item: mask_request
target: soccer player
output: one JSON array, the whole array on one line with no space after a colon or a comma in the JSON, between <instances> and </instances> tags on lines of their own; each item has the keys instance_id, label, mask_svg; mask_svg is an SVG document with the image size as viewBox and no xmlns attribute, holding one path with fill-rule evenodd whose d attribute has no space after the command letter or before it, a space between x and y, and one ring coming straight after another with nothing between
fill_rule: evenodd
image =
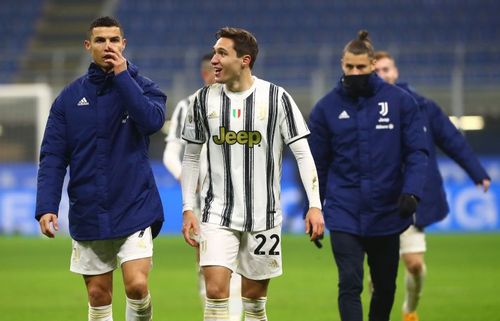
<instances>
[{"instance_id":1,"label":"soccer player","mask_svg":"<svg viewBox=\"0 0 500 321\"><path fill-rule=\"evenodd\" d=\"M42 233L52 239L58 229L58 209L67 165L70 169L68 192L70 202L69 217L69 226L73 247L70 270L83 276L88 294L88 321L112 321L112 293L113 271L121 265L126 297L126 321L144 321L152 319L151 297L148 288L148 276L152 265L153 239L159 232L163 221L163 209L149 163L148 152L149 136L162 128L165 120L166 97L152 81L139 75L137 67L126 60L123 54L126 43L122 27L118 21L110 17L101 17L91 23L84 45L93 60L86 73L63 89L52 105L41 147L37 192L36 214Z\"/></svg>"},{"instance_id":2,"label":"soccer player","mask_svg":"<svg viewBox=\"0 0 500 321\"><path fill-rule=\"evenodd\" d=\"M399 236L411 223L411 218L422 195L427 159L427 153L424 126L418 107L410 95L399 89L386 83L374 73L374 50L365 30L359 32L358 37L347 44L343 51L341 66L344 73L337 86L317 103L310 116L310 136L309 141L318 172L321 200L324 205L325 220L331 236L331 243L339 275L339 291L338 300L341 319L345 321L359 321L363 319L360 295L362 291L364 258L366 253L374 287L369 313L369 320L387 321L393 304L399 258Z\"/></svg>"},{"instance_id":3,"label":"soccer player","mask_svg":"<svg viewBox=\"0 0 500 321\"><path fill-rule=\"evenodd\" d=\"M194 100L196 95L193 94L179 102L174 110L170 124L168 135L166 139L167 143L163 157L163 161L166 167L174 177L180 180L181 174L182 160L186 143L186 141L182 139L181 134L189 104ZM242 317L241 284L241 276L233 272L230 282L229 316L231 321L240 321ZM200 74L205 86L209 86L215 82L215 75L211 62L212 54L207 54L201 58ZM198 183L198 187L202 186L206 173L207 164L206 159L206 148L202 148L200 159L200 173ZM200 268L198 277L200 294L203 302L205 301L205 281ZM200 216L200 206L198 201L194 212ZM199 248L197 248L197 261L199 264Z\"/></svg>"},{"instance_id":4,"label":"soccer player","mask_svg":"<svg viewBox=\"0 0 500 321\"><path fill-rule=\"evenodd\" d=\"M281 161L283 145L288 145L296 157L302 181L308 197L310 206L305 218L306 232L312 231L310 239L317 239L323 232L324 225L319 196L317 175L306 138L309 132L300 111L289 94L279 86L252 76L252 69L258 54L257 41L251 33L243 29L226 27L218 31L212 59L216 84L200 89L189 109L185 122L183 137L187 142L182 168L183 212L183 233L187 244L200 247L200 262L206 282L206 302L204 314L204 321L227 320L229 281L232 271L242 275L242 292L245 321L267 320L265 307L269 280L282 274L280 185ZM203 143L207 145L208 163L207 177L202 187L202 212L200 226L193 211L196 206L195 194L197 183L200 151Z\"/></svg>"},{"instance_id":5,"label":"soccer player","mask_svg":"<svg viewBox=\"0 0 500 321\"><path fill-rule=\"evenodd\" d=\"M420 95L414 91L405 83L397 83L399 73L394 58L387 52L378 50L375 54L375 68L378 75L390 84L394 84L403 89L415 98L426 119L428 148L430 153L422 199L417 208L415 222L400 237L400 253L406 268L405 283L406 294L403 306L403 321L418 321L417 308L426 273L426 266L424 260L424 255L426 247L424 228L445 218L449 210L442 179L438 169L435 145L439 148L467 172L474 183L482 187L485 193L490 185L490 178L482 166L463 136L456 128L435 102Z\"/></svg>"}]
</instances>

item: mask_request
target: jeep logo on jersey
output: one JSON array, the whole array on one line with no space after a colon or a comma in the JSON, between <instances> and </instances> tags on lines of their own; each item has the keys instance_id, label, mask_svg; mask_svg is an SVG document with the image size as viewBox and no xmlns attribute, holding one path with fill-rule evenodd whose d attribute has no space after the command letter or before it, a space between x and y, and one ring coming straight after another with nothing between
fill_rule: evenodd
<instances>
[{"instance_id":1,"label":"jeep logo on jersey","mask_svg":"<svg viewBox=\"0 0 500 321\"><path fill-rule=\"evenodd\" d=\"M231 130L227 131L225 127L221 126L219 128L219 136L214 135L212 137L215 144L220 145L226 143L230 145L237 143L243 145L248 145L249 148L253 148L253 147L261 142L262 136L260 132L256 131L243 131L236 132Z\"/></svg>"}]
</instances>

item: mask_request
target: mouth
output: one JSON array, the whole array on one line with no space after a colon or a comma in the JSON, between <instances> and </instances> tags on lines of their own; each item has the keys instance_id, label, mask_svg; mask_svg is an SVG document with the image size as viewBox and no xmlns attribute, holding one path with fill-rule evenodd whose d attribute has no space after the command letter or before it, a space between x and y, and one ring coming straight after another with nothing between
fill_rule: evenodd
<instances>
[{"instance_id":1,"label":"mouth","mask_svg":"<svg viewBox=\"0 0 500 321\"><path fill-rule=\"evenodd\" d=\"M219 78L221 74L222 70L222 68L220 67L214 67L214 71L215 77Z\"/></svg>"}]
</instances>

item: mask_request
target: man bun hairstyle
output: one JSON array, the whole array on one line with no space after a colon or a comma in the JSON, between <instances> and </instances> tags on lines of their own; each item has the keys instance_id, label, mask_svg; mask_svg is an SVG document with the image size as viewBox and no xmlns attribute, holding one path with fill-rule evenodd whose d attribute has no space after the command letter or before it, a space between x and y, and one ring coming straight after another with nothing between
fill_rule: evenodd
<instances>
[{"instance_id":1,"label":"man bun hairstyle","mask_svg":"<svg viewBox=\"0 0 500 321\"><path fill-rule=\"evenodd\" d=\"M259 49L257 41L253 34L246 30L241 28L225 27L219 30L216 34L216 39L223 38L228 38L233 40L234 44L234 48L239 58L245 55L250 55L251 59L249 66L251 70L257 58Z\"/></svg>"},{"instance_id":2,"label":"man bun hairstyle","mask_svg":"<svg viewBox=\"0 0 500 321\"><path fill-rule=\"evenodd\" d=\"M93 21L91 23L87 31L87 35L88 39L90 39L92 34L93 29L99 27L118 27L120 30L122 38L124 35L123 29L119 21L112 17L108 16L103 16L98 18L97 18Z\"/></svg>"},{"instance_id":3,"label":"man bun hairstyle","mask_svg":"<svg viewBox=\"0 0 500 321\"><path fill-rule=\"evenodd\" d=\"M369 34L367 30L360 30L356 39L350 41L345 47L343 51L343 55L348 52L353 53L351 54L358 55L367 54L370 59L374 59L375 54L374 49L369 38Z\"/></svg>"}]
</instances>

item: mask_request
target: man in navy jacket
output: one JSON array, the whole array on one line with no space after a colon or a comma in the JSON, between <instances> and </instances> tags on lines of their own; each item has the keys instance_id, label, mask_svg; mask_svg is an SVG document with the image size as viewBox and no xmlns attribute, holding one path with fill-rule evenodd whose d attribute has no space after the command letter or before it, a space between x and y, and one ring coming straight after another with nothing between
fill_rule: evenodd
<instances>
[{"instance_id":1,"label":"man in navy jacket","mask_svg":"<svg viewBox=\"0 0 500 321\"><path fill-rule=\"evenodd\" d=\"M136 67L125 59L122 54L126 44L120 23L111 17L101 17L91 23L84 45L91 55L93 60L87 73L64 88L52 105L41 148L38 178L36 213L43 234L53 239L58 228L57 218L63 182L68 165L70 172L68 192L70 202L69 217L70 233L73 240L73 250L70 270L83 275L88 292L89 308L89 320L112 320L112 273L119 263L122 269L127 299L126 320L151 320L151 305L147 282L152 260L152 240L160 230L163 220L163 208L150 166L148 154L149 136L159 130L164 125L166 97L152 81L139 75Z\"/></svg>"},{"instance_id":2,"label":"man in navy jacket","mask_svg":"<svg viewBox=\"0 0 500 321\"><path fill-rule=\"evenodd\" d=\"M358 38L348 43L344 50L341 64L344 74L339 84L316 104L310 116L310 144L318 172L321 198L327 227L330 231L333 252L339 272L339 308L342 321L363 320L360 296L363 284L363 265L366 252L374 287L369 314L370 320L388 320L393 303L399 256L399 236L411 223L411 218L422 195L427 162L426 134L421 114L414 99L402 90L386 83L374 73L374 52L366 31L360 31Z\"/></svg>"},{"instance_id":3,"label":"man in navy jacket","mask_svg":"<svg viewBox=\"0 0 500 321\"><path fill-rule=\"evenodd\" d=\"M404 321L418 321L416 310L421 293L426 271L424 260L424 254L426 247L424 228L445 218L449 211L441 175L440 175L436 158L436 145L440 148L443 152L458 163L468 174L474 183L482 187L486 193L490 184L490 178L482 166L463 136L456 128L435 102L420 95L403 83L396 83L399 75L394 59L388 52L380 51L375 54L376 63L375 67L377 74L390 84L394 84L403 89L415 98L423 113L427 124L427 143L430 154L422 199L417 208L415 223L400 236L400 253L406 267L405 283L406 287L406 294L403 309Z\"/></svg>"}]
</instances>

